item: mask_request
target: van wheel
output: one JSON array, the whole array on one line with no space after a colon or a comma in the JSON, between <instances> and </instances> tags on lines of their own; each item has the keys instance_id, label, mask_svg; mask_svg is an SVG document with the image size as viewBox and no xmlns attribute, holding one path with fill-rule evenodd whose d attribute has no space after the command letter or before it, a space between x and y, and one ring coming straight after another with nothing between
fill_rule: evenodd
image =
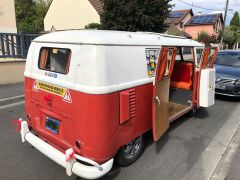
<instances>
[{"instance_id":1,"label":"van wheel","mask_svg":"<svg viewBox=\"0 0 240 180\"><path fill-rule=\"evenodd\" d=\"M189 112L189 115L192 117L194 117L198 111L199 108L195 107Z\"/></svg>"},{"instance_id":2,"label":"van wheel","mask_svg":"<svg viewBox=\"0 0 240 180\"><path fill-rule=\"evenodd\" d=\"M142 135L131 141L127 144L121 147L118 152L115 158L116 162L120 165L123 166L127 166L131 164L137 160L141 155L143 153L144 147L144 139L143 135Z\"/></svg>"}]
</instances>

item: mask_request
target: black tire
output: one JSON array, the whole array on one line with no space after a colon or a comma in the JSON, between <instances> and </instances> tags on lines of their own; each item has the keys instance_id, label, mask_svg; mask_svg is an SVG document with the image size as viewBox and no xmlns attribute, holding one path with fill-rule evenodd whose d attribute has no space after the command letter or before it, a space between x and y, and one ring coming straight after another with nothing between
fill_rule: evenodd
<instances>
[{"instance_id":1,"label":"black tire","mask_svg":"<svg viewBox=\"0 0 240 180\"><path fill-rule=\"evenodd\" d=\"M200 108L195 107L189 111L189 115L192 117L194 117L197 113L199 109Z\"/></svg>"},{"instance_id":2,"label":"black tire","mask_svg":"<svg viewBox=\"0 0 240 180\"><path fill-rule=\"evenodd\" d=\"M121 147L118 152L115 158L115 161L121 166L128 166L136 161L141 155L143 153L145 141L144 142L144 137L145 136L141 135L127 144ZM131 148L133 149L130 149Z\"/></svg>"}]
</instances>

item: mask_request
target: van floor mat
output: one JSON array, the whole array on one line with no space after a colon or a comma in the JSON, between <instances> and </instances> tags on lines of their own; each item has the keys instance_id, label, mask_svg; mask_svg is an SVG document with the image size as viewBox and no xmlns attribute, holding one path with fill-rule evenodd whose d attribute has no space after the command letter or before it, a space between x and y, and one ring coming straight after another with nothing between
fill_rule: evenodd
<instances>
[{"instance_id":1,"label":"van floor mat","mask_svg":"<svg viewBox=\"0 0 240 180\"><path fill-rule=\"evenodd\" d=\"M189 106L175 103L171 102L169 102L169 118L170 118L177 114L185 109L189 108Z\"/></svg>"},{"instance_id":2,"label":"van floor mat","mask_svg":"<svg viewBox=\"0 0 240 180\"><path fill-rule=\"evenodd\" d=\"M190 105L189 101L190 103L192 99L192 91L179 89L175 89L171 88L170 91L169 97L169 101L174 103L186 105Z\"/></svg>"}]
</instances>

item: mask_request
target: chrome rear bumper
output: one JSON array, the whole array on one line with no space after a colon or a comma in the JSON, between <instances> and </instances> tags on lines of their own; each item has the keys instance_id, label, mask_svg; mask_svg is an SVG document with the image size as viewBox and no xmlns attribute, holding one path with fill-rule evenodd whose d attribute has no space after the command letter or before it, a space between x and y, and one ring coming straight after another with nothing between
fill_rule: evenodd
<instances>
[{"instance_id":1,"label":"chrome rear bumper","mask_svg":"<svg viewBox=\"0 0 240 180\"><path fill-rule=\"evenodd\" d=\"M65 153L65 154L61 152L52 146L42 140L29 131L28 125L26 121L21 121L21 129L20 133L21 133L22 142L26 141L46 156L51 159L58 164L66 169L66 173L69 177L73 174L86 179L97 179L103 176L108 173L111 169L113 165L113 159L111 159L105 163L101 165L100 165L92 160L75 154L74 155L74 151L72 149L68 149ZM91 166L87 166L76 161L78 160L93 165Z\"/></svg>"}]
</instances>

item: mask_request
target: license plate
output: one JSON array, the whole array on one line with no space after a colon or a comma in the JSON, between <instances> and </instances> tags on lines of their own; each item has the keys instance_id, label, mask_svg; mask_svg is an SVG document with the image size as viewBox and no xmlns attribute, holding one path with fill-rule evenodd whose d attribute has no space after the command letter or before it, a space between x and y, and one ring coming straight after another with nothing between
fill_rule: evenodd
<instances>
[{"instance_id":1,"label":"license plate","mask_svg":"<svg viewBox=\"0 0 240 180\"><path fill-rule=\"evenodd\" d=\"M59 127L60 121L59 121L55 119L50 117L46 117L46 129L47 129L54 133L54 134L58 134L59 132Z\"/></svg>"},{"instance_id":2,"label":"license plate","mask_svg":"<svg viewBox=\"0 0 240 180\"><path fill-rule=\"evenodd\" d=\"M226 86L220 84L216 84L215 87L217 89L225 90L226 88Z\"/></svg>"}]
</instances>

